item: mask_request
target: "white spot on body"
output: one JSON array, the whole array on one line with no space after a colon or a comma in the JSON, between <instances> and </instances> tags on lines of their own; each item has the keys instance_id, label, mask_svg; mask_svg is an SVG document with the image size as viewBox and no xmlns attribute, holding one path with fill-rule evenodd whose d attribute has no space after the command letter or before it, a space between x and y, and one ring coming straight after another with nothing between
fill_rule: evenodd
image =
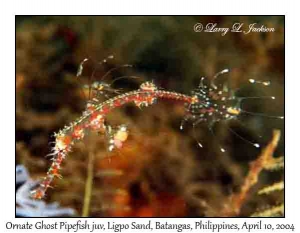
<instances>
[{"instance_id":1,"label":"white spot on body","mask_svg":"<svg viewBox=\"0 0 300 233\"><path fill-rule=\"evenodd\" d=\"M257 143L255 143L254 146L258 148L260 148L260 145Z\"/></svg>"},{"instance_id":2,"label":"white spot on body","mask_svg":"<svg viewBox=\"0 0 300 233\"><path fill-rule=\"evenodd\" d=\"M114 149L114 145L110 145L108 149L110 151L112 151Z\"/></svg>"}]
</instances>

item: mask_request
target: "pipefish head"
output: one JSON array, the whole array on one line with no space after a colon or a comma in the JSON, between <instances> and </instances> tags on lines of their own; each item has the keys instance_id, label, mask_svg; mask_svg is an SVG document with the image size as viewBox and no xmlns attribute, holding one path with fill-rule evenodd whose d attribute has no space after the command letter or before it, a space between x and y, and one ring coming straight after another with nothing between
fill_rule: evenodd
<instances>
[{"instance_id":1,"label":"pipefish head","mask_svg":"<svg viewBox=\"0 0 300 233\"><path fill-rule=\"evenodd\" d=\"M231 92L226 89L222 87L213 86L209 85L203 85L192 91L192 98L191 103L187 109L189 113L195 121L201 122L202 121L211 122L215 122L224 120L228 120L236 117L240 114L239 101L232 96Z\"/></svg>"}]
</instances>

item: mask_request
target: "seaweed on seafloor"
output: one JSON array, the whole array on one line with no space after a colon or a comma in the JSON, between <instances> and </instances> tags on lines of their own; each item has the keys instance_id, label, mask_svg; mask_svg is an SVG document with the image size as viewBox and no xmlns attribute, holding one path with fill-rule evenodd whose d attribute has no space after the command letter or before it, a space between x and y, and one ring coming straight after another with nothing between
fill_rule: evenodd
<instances>
[{"instance_id":1,"label":"seaweed on seafloor","mask_svg":"<svg viewBox=\"0 0 300 233\"><path fill-rule=\"evenodd\" d=\"M274 204L263 204L257 208L257 209L252 215L251 213L251 217L273 217L284 216L284 200L278 200L274 199L276 200ZM284 193L284 178L280 179L280 180L265 186L260 189L257 193L257 195L270 196L275 193ZM273 172L277 171L282 172L284 168L284 156L279 156L281 157L273 158L273 159L270 163L265 165L264 169L269 172Z\"/></svg>"},{"instance_id":2,"label":"seaweed on seafloor","mask_svg":"<svg viewBox=\"0 0 300 233\"><path fill-rule=\"evenodd\" d=\"M239 216L243 205L247 203L247 199L249 199L250 191L253 187L258 181L262 171L265 170L275 170L283 168L283 157L276 158L275 159L273 155L279 141L280 137L280 131L274 129L273 138L257 159L250 163L250 167L248 172L241 187L239 192L232 194L229 198L228 202L224 205L224 209L220 211L220 216L228 217L229 216ZM251 215L251 216L264 217L268 217L284 215L284 203L278 203L277 205L271 206L267 208L261 209ZM277 191L283 191L284 187L284 183L283 180L280 181L270 185L265 185L262 189L258 191L258 195L267 194Z\"/></svg>"}]
</instances>

